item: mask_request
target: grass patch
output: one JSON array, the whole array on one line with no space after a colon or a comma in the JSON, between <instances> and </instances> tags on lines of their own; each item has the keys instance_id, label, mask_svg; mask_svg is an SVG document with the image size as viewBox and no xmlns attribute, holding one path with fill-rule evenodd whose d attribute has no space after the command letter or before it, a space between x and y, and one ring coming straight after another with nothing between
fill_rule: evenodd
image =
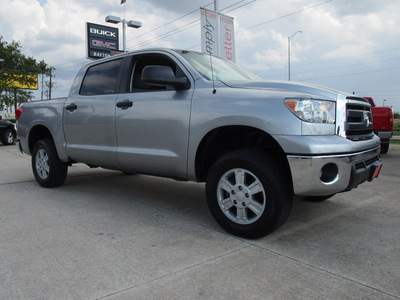
<instances>
[{"instance_id":1,"label":"grass patch","mask_svg":"<svg viewBox=\"0 0 400 300\"><path fill-rule=\"evenodd\" d=\"M396 135L400 135L400 124L399 120L395 120L394 124L393 125L393 134Z\"/></svg>"}]
</instances>

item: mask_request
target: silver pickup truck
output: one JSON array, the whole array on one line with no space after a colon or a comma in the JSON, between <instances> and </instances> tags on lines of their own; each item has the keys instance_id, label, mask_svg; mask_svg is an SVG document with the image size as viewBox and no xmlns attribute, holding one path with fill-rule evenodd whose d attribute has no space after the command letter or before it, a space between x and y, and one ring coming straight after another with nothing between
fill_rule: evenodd
<instances>
[{"instance_id":1,"label":"silver pickup truck","mask_svg":"<svg viewBox=\"0 0 400 300\"><path fill-rule=\"evenodd\" d=\"M83 67L76 76L67 98L24 103L18 112L19 118L17 125L20 151L32 156L32 167L35 178L42 187L60 186L66 178L68 165L79 163L130 173L138 173L206 183L206 197L209 208L216 221L228 232L247 238L260 238L279 228L289 217L294 197L302 197L315 201L322 201L337 193L351 190L366 181L370 181L377 177L381 169L380 140L374 135L370 105L365 99L317 86L287 82L264 81L255 75L223 60L196 52L162 49L132 52L93 62Z\"/></svg>"}]
</instances>

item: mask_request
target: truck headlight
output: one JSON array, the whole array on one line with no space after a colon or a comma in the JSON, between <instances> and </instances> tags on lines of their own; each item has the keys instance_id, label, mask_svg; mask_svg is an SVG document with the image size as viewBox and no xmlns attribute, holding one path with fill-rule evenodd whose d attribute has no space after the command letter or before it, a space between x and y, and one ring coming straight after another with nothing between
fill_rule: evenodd
<instances>
[{"instance_id":1,"label":"truck headlight","mask_svg":"<svg viewBox=\"0 0 400 300\"><path fill-rule=\"evenodd\" d=\"M299 99L286 99L285 102L286 105L297 117L306 122L313 123L318 123L335 124L335 120L336 110L335 102L323 100Z\"/></svg>"}]
</instances>

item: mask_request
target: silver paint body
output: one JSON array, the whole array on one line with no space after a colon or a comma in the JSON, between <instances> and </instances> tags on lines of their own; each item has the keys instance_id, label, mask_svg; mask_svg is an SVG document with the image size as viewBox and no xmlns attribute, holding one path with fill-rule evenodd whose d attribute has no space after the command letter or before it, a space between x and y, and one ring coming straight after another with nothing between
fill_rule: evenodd
<instances>
[{"instance_id":1,"label":"silver paint body","mask_svg":"<svg viewBox=\"0 0 400 300\"><path fill-rule=\"evenodd\" d=\"M24 152L30 155L28 140L31 129L38 125L44 125L51 133L61 160L81 162L110 169L147 173L196 181L195 163L196 153L203 138L212 130L223 126L240 125L256 128L265 132L275 139L287 156L291 171L295 195L322 195L333 194L345 190L349 182L351 166L356 162L379 155L380 141L378 137L362 141L353 141L346 139L344 130L346 118L345 106L348 101L345 94L325 88L296 83L263 81L253 82L225 82L215 81L216 94L213 94L213 82L205 79L182 57L172 50L154 49L125 54L123 56L147 53L157 53L165 55L176 61L185 73L191 84L190 90L165 91L89 96L79 95L80 85L87 69L96 62L83 67L77 75L67 98L26 103L23 106L23 112L18 122L18 130L20 146ZM302 122L284 104L284 98L295 98L328 100L336 102L336 124L318 124ZM333 184L322 184L319 179L319 170L327 161L336 163L339 167L339 180ZM133 106L127 109L116 108L116 102L127 99L133 102ZM73 113L64 108L71 103L76 103L78 107Z\"/></svg>"}]
</instances>

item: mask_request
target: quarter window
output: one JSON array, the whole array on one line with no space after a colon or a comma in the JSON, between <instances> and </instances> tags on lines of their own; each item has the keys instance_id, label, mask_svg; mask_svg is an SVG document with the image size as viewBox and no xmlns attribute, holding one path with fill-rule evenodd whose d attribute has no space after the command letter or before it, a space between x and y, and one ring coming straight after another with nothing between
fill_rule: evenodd
<instances>
[{"instance_id":1,"label":"quarter window","mask_svg":"<svg viewBox=\"0 0 400 300\"><path fill-rule=\"evenodd\" d=\"M82 95L90 95L111 94L116 93L118 76L122 63L122 59L118 59L90 67L87 71L84 79L82 85L80 93Z\"/></svg>"}]
</instances>

